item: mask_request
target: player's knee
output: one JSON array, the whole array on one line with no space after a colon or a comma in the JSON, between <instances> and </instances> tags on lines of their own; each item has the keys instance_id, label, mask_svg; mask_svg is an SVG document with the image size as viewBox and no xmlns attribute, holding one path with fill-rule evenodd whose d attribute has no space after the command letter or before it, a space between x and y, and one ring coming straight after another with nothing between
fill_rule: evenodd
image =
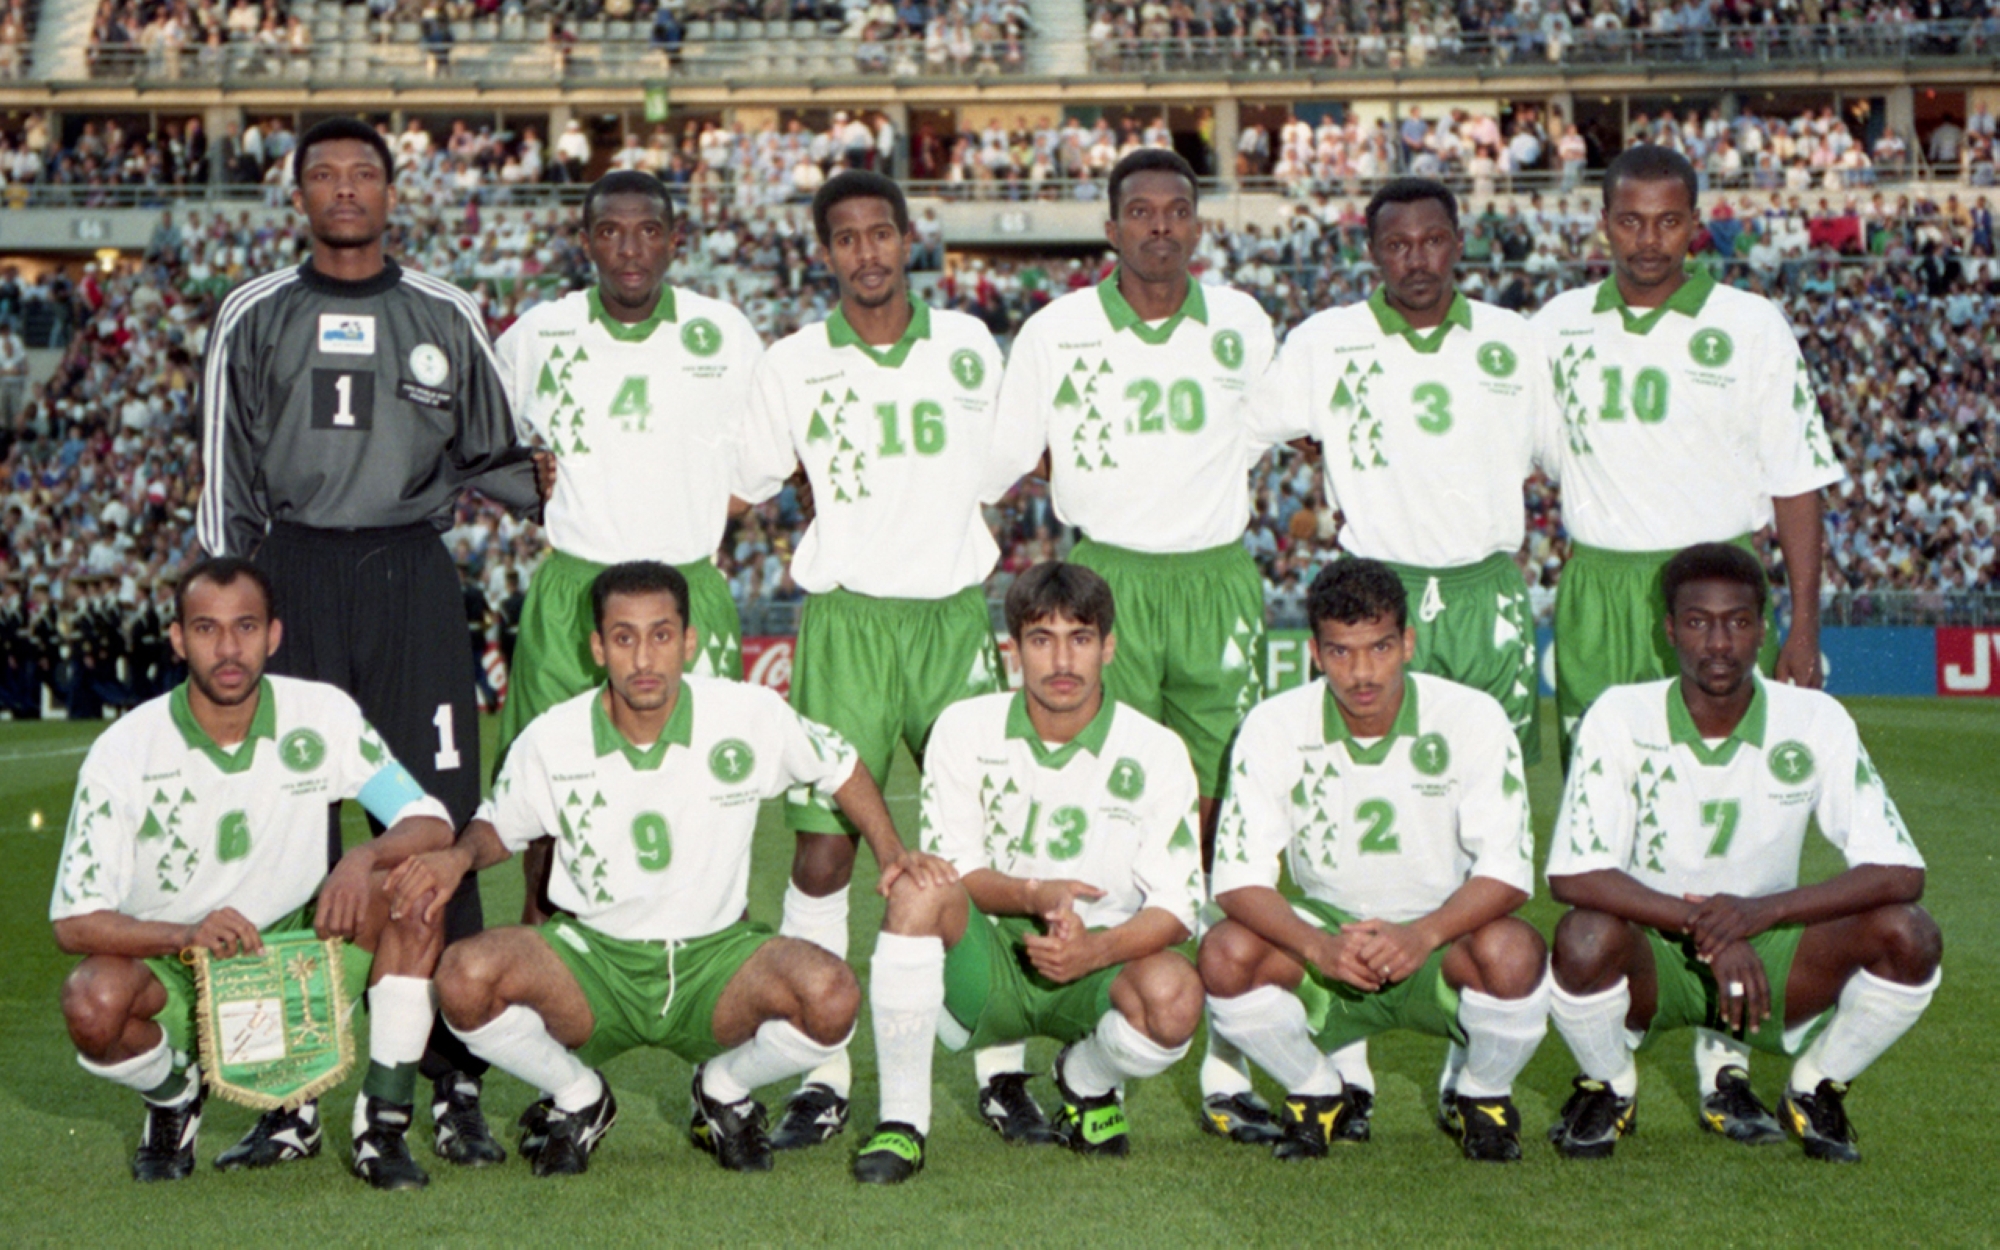
<instances>
[{"instance_id":1,"label":"player's knee","mask_svg":"<svg viewBox=\"0 0 2000 1250\"><path fill-rule=\"evenodd\" d=\"M858 981L851 967L828 953L814 948L815 958L803 962L793 975L793 990L802 1006L801 1029L816 1042L828 1046L845 1038L852 1029L860 1007L860 991Z\"/></svg>"},{"instance_id":2,"label":"player's knee","mask_svg":"<svg viewBox=\"0 0 2000 1250\"><path fill-rule=\"evenodd\" d=\"M1880 956L1878 964L1886 969L1891 979L1908 984L1917 984L1929 979L1941 961L1942 945L1941 930L1932 916L1921 906L1914 904L1897 904L1876 909L1871 916L1871 933Z\"/></svg>"},{"instance_id":3,"label":"player's knee","mask_svg":"<svg viewBox=\"0 0 2000 1250\"><path fill-rule=\"evenodd\" d=\"M130 1014L132 997L127 987L119 985L87 962L71 972L62 985L60 1000L65 1022L73 1042L79 1051L88 1056L101 1055L111 1050L122 1034Z\"/></svg>"},{"instance_id":4,"label":"player's knee","mask_svg":"<svg viewBox=\"0 0 2000 1250\"><path fill-rule=\"evenodd\" d=\"M1558 984L1566 990L1577 992L1593 989L1622 969L1630 937L1629 925L1617 917L1590 909L1576 908L1565 914L1556 926L1551 965Z\"/></svg>"},{"instance_id":5,"label":"player's knee","mask_svg":"<svg viewBox=\"0 0 2000 1250\"><path fill-rule=\"evenodd\" d=\"M1224 998L1235 997L1253 988L1254 970L1261 957L1263 944L1251 931L1233 921L1225 921L1205 934L1198 951L1197 964L1199 979L1207 993Z\"/></svg>"},{"instance_id":6,"label":"player's knee","mask_svg":"<svg viewBox=\"0 0 2000 1250\"><path fill-rule=\"evenodd\" d=\"M1516 917L1504 917L1482 926L1472 934L1471 952L1484 984L1484 993L1503 999L1517 999L1529 995L1541 980L1547 960L1547 947L1540 934L1532 926Z\"/></svg>"},{"instance_id":7,"label":"player's knee","mask_svg":"<svg viewBox=\"0 0 2000 1250\"><path fill-rule=\"evenodd\" d=\"M795 853L792 874L792 884L808 896L817 898L832 894L848 885L851 879L856 850L854 842L845 836L801 833Z\"/></svg>"},{"instance_id":8,"label":"player's knee","mask_svg":"<svg viewBox=\"0 0 2000 1250\"><path fill-rule=\"evenodd\" d=\"M1202 983L1194 968L1175 955L1168 966L1163 960L1162 967L1140 985L1145 1022L1145 1031L1154 1043L1166 1047L1177 1047L1188 1042L1200 1025L1205 999Z\"/></svg>"},{"instance_id":9,"label":"player's knee","mask_svg":"<svg viewBox=\"0 0 2000 1250\"><path fill-rule=\"evenodd\" d=\"M451 1026L461 1028L480 1027L491 1018L495 988L506 964L489 943L472 940L446 946L437 963L434 981L440 1012Z\"/></svg>"}]
</instances>

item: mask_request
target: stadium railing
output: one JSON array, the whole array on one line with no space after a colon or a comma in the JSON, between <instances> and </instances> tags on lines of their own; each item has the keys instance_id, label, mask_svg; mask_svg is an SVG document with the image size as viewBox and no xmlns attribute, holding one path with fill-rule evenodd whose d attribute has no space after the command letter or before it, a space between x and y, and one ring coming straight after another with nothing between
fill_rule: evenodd
<instances>
[{"instance_id":1,"label":"stadium railing","mask_svg":"<svg viewBox=\"0 0 2000 1250\"><path fill-rule=\"evenodd\" d=\"M1841 65L1995 59L2000 53L2000 17L1971 20L1712 28L1696 32L1575 29L1553 40L1541 31L1276 38L1139 39L1084 42L1038 41L1052 64L1088 65L1096 74L1307 74L1328 78L1400 75L1429 68L1545 74L1555 70L1649 74L1697 64L1707 73L1728 65ZM820 34L725 38L688 36L672 54L651 44L646 28L633 25L627 41L604 34L559 47L536 37L460 39L447 49L426 50L414 36L376 43L371 37L320 39L310 50L269 52L248 44L166 53L123 45L92 48L90 77L159 85L269 86L274 80L322 85L432 81L442 77L480 84L651 82L670 77L755 81L813 79L951 78L1015 72L991 56L976 56L970 66L935 65L905 57L885 70L866 71L854 63L857 41Z\"/></svg>"}]
</instances>

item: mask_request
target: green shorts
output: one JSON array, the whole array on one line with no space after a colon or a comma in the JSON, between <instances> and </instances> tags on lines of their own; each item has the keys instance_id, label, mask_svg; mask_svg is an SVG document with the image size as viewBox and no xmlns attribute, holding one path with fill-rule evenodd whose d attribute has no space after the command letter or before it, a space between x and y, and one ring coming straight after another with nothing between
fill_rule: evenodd
<instances>
[{"instance_id":1,"label":"green shorts","mask_svg":"<svg viewBox=\"0 0 2000 1250\"><path fill-rule=\"evenodd\" d=\"M1676 551L1620 552L1576 544L1558 582L1554 624L1557 704L1563 761L1566 767L1579 721L1592 702L1609 687L1677 676L1678 660L1665 635L1661 572ZM1773 611L1767 608L1765 644L1758 661L1767 675L1775 664L1779 644ZM1750 540L1744 536L1733 543L1750 551Z\"/></svg>"},{"instance_id":2,"label":"green shorts","mask_svg":"<svg viewBox=\"0 0 2000 1250\"><path fill-rule=\"evenodd\" d=\"M1411 668L1484 691L1501 703L1518 737L1525 766L1537 763L1540 757L1540 705L1534 625L1523 576L1509 555L1496 553L1475 564L1454 568L1431 568L1390 563L1408 593L1410 619L1416 630L1416 652Z\"/></svg>"},{"instance_id":3,"label":"green shorts","mask_svg":"<svg viewBox=\"0 0 2000 1250\"><path fill-rule=\"evenodd\" d=\"M712 1027L716 1006L734 975L773 934L767 926L744 920L701 938L674 944L658 941L617 939L601 933L570 917L555 917L535 930L568 968L588 1002L595 1024L590 1038L575 1053L592 1068L630 1050L642 1047L667 1049L690 1063L702 1062L723 1052Z\"/></svg>"},{"instance_id":4,"label":"green shorts","mask_svg":"<svg viewBox=\"0 0 2000 1250\"><path fill-rule=\"evenodd\" d=\"M1413 976L1375 992L1364 991L1329 977L1310 967L1297 992L1304 1007L1314 1043L1321 1051L1331 1053L1351 1043L1389 1030L1403 1029L1449 1039L1462 1045L1467 1038L1458 1021L1459 993L1446 982L1442 969L1446 948L1437 949ZM1308 899L1293 899L1293 908L1301 917L1331 933L1356 919L1329 905Z\"/></svg>"},{"instance_id":5,"label":"green shorts","mask_svg":"<svg viewBox=\"0 0 2000 1250\"><path fill-rule=\"evenodd\" d=\"M1034 969L1021 942L1027 934L1041 931L1034 921L1025 917L989 917L973 906L964 938L948 952L945 964L945 1009L958 1031L942 1038L949 1049L983 1048L1045 1035L1070 1044L1090 1035L1111 1006L1111 986L1121 967L1104 968L1070 984L1054 984Z\"/></svg>"},{"instance_id":6,"label":"green shorts","mask_svg":"<svg viewBox=\"0 0 2000 1250\"><path fill-rule=\"evenodd\" d=\"M1165 724L1182 739L1190 754L1202 797L1213 798L1223 793L1227 751L1245 714L1263 697L1267 651L1262 580L1255 563L1239 543L1183 554L1147 554L1086 540L1078 544L1068 558L1103 575L1114 593L1117 652L1104 673L1105 688L1114 698Z\"/></svg>"},{"instance_id":7,"label":"green shorts","mask_svg":"<svg viewBox=\"0 0 2000 1250\"><path fill-rule=\"evenodd\" d=\"M885 783L899 740L919 755L939 714L958 700L1007 689L983 590L975 585L942 600L878 599L839 589L809 596L801 615L791 672L790 697L795 712L840 733L853 746L879 787ZM817 791L793 791L785 804L787 827L796 832L857 834L854 825Z\"/></svg>"},{"instance_id":8,"label":"green shorts","mask_svg":"<svg viewBox=\"0 0 2000 1250\"><path fill-rule=\"evenodd\" d=\"M591 653L590 638L595 626L589 588L606 566L551 550L533 576L525 600L500 719L495 772L514 739L542 712L603 682L606 675ZM687 671L700 675L743 679L740 618L726 580L708 559L677 566L689 582L691 620L697 632L699 652Z\"/></svg>"},{"instance_id":9,"label":"green shorts","mask_svg":"<svg viewBox=\"0 0 2000 1250\"><path fill-rule=\"evenodd\" d=\"M148 958L143 961L166 991L166 1005L154 1019L163 1029L170 1048L179 1056L195 1057L198 1050L195 1010L197 997L195 970L176 955ZM363 1001L373 963L373 953L347 942L343 947L343 982L350 1004L357 1005ZM309 905L298 913L282 918L259 932L267 935L312 929L313 908Z\"/></svg>"},{"instance_id":10,"label":"green shorts","mask_svg":"<svg viewBox=\"0 0 2000 1250\"><path fill-rule=\"evenodd\" d=\"M1653 955L1658 989L1656 1011L1647 1028L1647 1043L1674 1029L1694 1026L1729 1033L1720 1016L1720 991L1709 966L1698 959L1692 939L1644 929ZM1785 993L1789 973L1805 926L1787 925L1765 931L1747 940L1763 965L1770 990L1770 1018L1742 1038L1751 1048L1778 1055L1796 1054L1821 1031L1831 1015L1822 1015L1786 1046Z\"/></svg>"}]
</instances>

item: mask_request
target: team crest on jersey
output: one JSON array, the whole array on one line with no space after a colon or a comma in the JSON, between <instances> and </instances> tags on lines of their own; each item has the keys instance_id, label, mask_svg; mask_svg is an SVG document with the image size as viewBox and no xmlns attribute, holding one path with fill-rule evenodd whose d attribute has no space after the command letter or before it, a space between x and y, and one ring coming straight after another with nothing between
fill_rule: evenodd
<instances>
[{"instance_id":1,"label":"team crest on jersey","mask_svg":"<svg viewBox=\"0 0 2000 1250\"><path fill-rule=\"evenodd\" d=\"M321 314L318 319L318 346L320 351L327 354L356 355L373 355L375 350L375 318L370 315L336 314Z\"/></svg>"},{"instance_id":2,"label":"team crest on jersey","mask_svg":"<svg viewBox=\"0 0 2000 1250\"><path fill-rule=\"evenodd\" d=\"M284 736L279 745L278 754L285 767L296 773L309 773L318 768L325 758L326 748L323 738L311 729L301 728L292 731Z\"/></svg>"},{"instance_id":3,"label":"team crest on jersey","mask_svg":"<svg viewBox=\"0 0 2000 1250\"><path fill-rule=\"evenodd\" d=\"M682 326L681 341L685 350L698 357L709 357L719 351L723 344L723 337L718 327L707 318L694 318Z\"/></svg>"},{"instance_id":4,"label":"team crest on jersey","mask_svg":"<svg viewBox=\"0 0 2000 1250\"><path fill-rule=\"evenodd\" d=\"M1245 358L1245 348L1241 334L1233 329L1225 329L1216 332L1212 337L1211 346L1214 358L1226 368L1233 370L1241 368Z\"/></svg>"},{"instance_id":5,"label":"team crest on jersey","mask_svg":"<svg viewBox=\"0 0 2000 1250\"><path fill-rule=\"evenodd\" d=\"M1113 767L1107 779L1107 790L1114 796L1127 802L1136 802L1143 795L1146 782L1145 771L1139 763L1129 757L1121 757Z\"/></svg>"},{"instance_id":6,"label":"team crest on jersey","mask_svg":"<svg viewBox=\"0 0 2000 1250\"><path fill-rule=\"evenodd\" d=\"M1503 379L1509 377L1516 371L1518 360L1515 352L1502 342L1494 341L1481 345L1476 354L1477 365L1491 377Z\"/></svg>"},{"instance_id":7,"label":"team crest on jersey","mask_svg":"<svg viewBox=\"0 0 2000 1250\"><path fill-rule=\"evenodd\" d=\"M1810 749L1804 744L1796 740L1787 740L1774 747L1767 756L1767 764L1773 777L1783 784L1796 786L1804 783L1812 777L1815 766L1815 759Z\"/></svg>"},{"instance_id":8,"label":"team crest on jersey","mask_svg":"<svg viewBox=\"0 0 2000 1250\"><path fill-rule=\"evenodd\" d=\"M1447 770L1450 764L1450 750L1447 742L1441 734L1431 733L1418 737L1410 749L1411 764L1422 774L1431 777L1439 776Z\"/></svg>"},{"instance_id":9,"label":"team crest on jersey","mask_svg":"<svg viewBox=\"0 0 2000 1250\"><path fill-rule=\"evenodd\" d=\"M1733 355L1733 341L1727 333L1719 329L1710 327L1702 329L1692 336L1689 342L1689 354L1696 363L1708 368L1721 368L1729 362Z\"/></svg>"},{"instance_id":10,"label":"team crest on jersey","mask_svg":"<svg viewBox=\"0 0 2000 1250\"><path fill-rule=\"evenodd\" d=\"M983 383L985 372L985 364L977 353L969 349L961 349L952 355L949 366L953 377L964 389L975 390Z\"/></svg>"},{"instance_id":11,"label":"team crest on jersey","mask_svg":"<svg viewBox=\"0 0 2000 1250\"><path fill-rule=\"evenodd\" d=\"M418 383L427 387L440 387L446 382L450 372L448 360L441 348L432 343L421 343L411 350L408 360L411 373Z\"/></svg>"},{"instance_id":12,"label":"team crest on jersey","mask_svg":"<svg viewBox=\"0 0 2000 1250\"><path fill-rule=\"evenodd\" d=\"M709 754L708 761L711 772L720 782L733 785L744 781L751 773L755 765L755 755L753 749L741 739L731 738L718 742Z\"/></svg>"}]
</instances>

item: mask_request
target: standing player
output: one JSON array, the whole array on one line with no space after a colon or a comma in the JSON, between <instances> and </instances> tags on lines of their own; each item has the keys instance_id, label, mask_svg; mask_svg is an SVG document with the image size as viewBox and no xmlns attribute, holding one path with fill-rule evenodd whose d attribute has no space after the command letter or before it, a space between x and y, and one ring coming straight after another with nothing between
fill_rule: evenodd
<instances>
[{"instance_id":1,"label":"standing player","mask_svg":"<svg viewBox=\"0 0 2000 1250\"><path fill-rule=\"evenodd\" d=\"M278 587L294 627L276 667L291 675L327 681L352 695L395 753L462 826L480 799L479 732L458 576L439 536L466 484L524 511L538 503L535 467L517 443L480 311L471 297L441 281L403 268L384 254L383 238L395 200L390 152L373 126L338 117L310 127L294 152L294 207L306 217L313 244L308 263L244 283L223 301L204 376L204 474L197 533L206 552L252 557ZM440 1029L424 1062L435 1089L436 1150L452 1162L477 1165L504 1158L478 1111L480 1065ZM269 1112L254 1166L289 1157L290 1112ZM468 886L452 903L445 922L448 941L480 930L477 890ZM329 824L329 857L339 857L338 821Z\"/></svg>"},{"instance_id":2,"label":"standing player","mask_svg":"<svg viewBox=\"0 0 2000 1250\"><path fill-rule=\"evenodd\" d=\"M1551 893L1574 908L1557 925L1552 962L1554 1020L1583 1071L1551 1137L1565 1157L1604 1157L1635 1124L1636 1073L1629 1036L1693 1025L1728 1031L1759 1050L1797 1056L1780 1109L1785 1124L1814 1159L1856 1162L1860 1153L1843 1105L1850 1083L1915 1024L1940 984L1941 933L1919 905L1925 878L1922 860L1846 712L1831 696L1762 680L1755 669L1765 633L1766 587L1757 559L1732 544L1701 544L1674 555L1663 570L1666 636L1678 659L1678 678L1617 687L1602 695L1583 720L1547 866ZM1807 824L1813 822L1846 860L1847 870L1811 886L1798 883ZM1731 1099L1750 1099L1747 1073L1732 1066L1703 1105L1703 1127L1722 1132Z\"/></svg>"},{"instance_id":3,"label":"standing player","mask_svg":"<svg viewBox=\"0 0 2000 1250\"><path fill-rule=\"evenodd\" d=\"M1383 282L1366 303L1322 311L1292 330L1252 403L1278 417L1287 438L1310 437L1320 442L1328 496L1342 512L1341 548L1390 565L1415 605L1413 669L1481 689L1499 701L1516 733L1518 768L1540 759L1540 705L1533 619L1522 574L1513 561L1525 534L1522 485L1540 456L1536 440L1554 423L1554 399L1536 334L1518 314L1464 297L1455 287L1455 269L1463 250L1456 199L1441 182L1401 177L1376 192L1366 209L1370 254ZM1374 1088L1363 1041L1334 1058L1347 1088L1346 1138L1367 1140ZM1440 1107L1447 1123L1456 1112L1452 1083L1463 1055L1455 1046L1444 1070Z\"/></svg>"},{"instance_id":4,"label":"standing player","mask_svg":"<svg viewBox=\"0 0 2000 1250\"><path fill-rule=\"evenodd\" d=\"M666 564L638 562L612 566L593 580L593 657L608 670L608 683L544 712L521 736L478 816L452 849L414 861L391 884L399 902L444 895L465 877L546 836L556 838L555 900L567 914L542 924L493 930L452 947L438 972L443 1016L470 1048L548 1095L528 1117L523 1149L538 1176L579 1174L617 1115L612 1091L593 1066L638 1046L662 1046L697 1064L694 1075L695 1139L731 1171L768 1171L773 1158L755 1088L806 1071L845 1047L859 1003L859 986L847 965L808 942L779 938L745 918L758 801L804 785L836 801L863 832L880 863L885 891L905 870L944 883L951 871L918 853L904 852L877 788L845 741L796 713L765 687L683 675L702 644L688 621L690 593L684 576Z\"/></svg>"},{"instance_id":5,"label":"standing player","mask_svg":"<svg viewBox=\"0 0 2000 1250\"><path fill-rule=\"evenodd\" d=\"M619 170L598 180L584 196L583 226L598 285L529 310L496 343L502 380L522 438L553 449L559 469L544 521L551 549L529 585L499 738L499 759L534 716L602 681L590 650L590 582L609 564L638 559L657 559L680 567L693 595L691 624L703 644L690 672L741 679L741 629L736 606L712 559L724 532L736 462L738 426L761 343L747 318L732 305L665 283L679 239L668 188L649 172Z\"/></svg>"},{"instance_id":6,"label":"standing player","mask_svg":"<svg viewBox=\"0 0 2000 1250\"><path fill-rule=\"evenodd\" d=\"M178 955L193 946L223 957L262 950L262 935L304 929L349 940L343 974L352 995L368 982L370 1062L354 1112L354 1173L383 1190L422 1187L428 1179L410 1156L404 1135L412 1117L417 1064L431 1027L430 974L438 953L437 929L389 919L385 874L409 855L448 845L448 813L392 757L351 698L328 685L263 674L284 635L267 577L249 562L225 557L196 564L180 582L169 642L189 668L188 680L115 723L93 744L78 781L51 907L57 945L84 957L62 987L63 1013L84 1069L143 1095L148 1117L132 1173L141 1181L181 1179L191 1174L205 1091L195 1052L195 975ZM321 830L327 798L359 800L389 831L325 871ZM316 1104L308 1104L289 1120L286 1160L317 1154L322 1139ZM265 1147L253 1133L216 1160L220 1168L251 1166Z\"/></svg>"},{"instance_id":7,"label":"standing player","mask_svg":"<svg viewBox=\"0 0 2000 1250\"><path fill-rule=\"evenodd\" d=\"M801 617L791 680L793 706L850 741L880 786L901 741L920 755L938 714L958 699L1005 689L981 584L999 556L979 506L1001 496L1014 479L996 475L991 450L1001 357L989 331L976 319L910 299L905 274L913 241L904 193L891 179L868 171L848 171L828 181L813 199L814 226L842 296L834 315L775 344L755 368L743 472L745 497L755 503L774 494L800 463L810 479L817 514L793 556L792 578L810 594ZM799 838L781 931L846 957L847 897L858 829L828 803L801 788L787 802L786 821ZM816 1144L840 1132L848 1116L849 1068L845 1051L794 1095L772 1143L780 1149Z\"/></svg>"},{"instance_id":8,"label":"standing player","mask_svg":"<svg viewBox=\"0 0 2000 1250\"><path fill-rule=\"evenodd\" d=\"M1262 577L1240 542L1249 519L1248 471L1272 441L1244 400L1272 357L1275 342L1268 316L1249 295L1193 282L1188 266L1200 235L1195 174L1184 159L1169 151L1145 148L1120 160L1110 173L1107 238L1119 257L1115 272L1095 287L1057 299L1025 324L1014 345L1001 397L1001 458L1016 472L1027 472L1046 454L1053 502L1060 517L1086 535L1069 557L1104 575L1119 603L1119 663L1105 675L1109 695L1176 731L1187 745L1198 777L1204 846L1210 843L1228 743L1264 688L1265 636ZM1203 1083L1227 1132L1243 1121L1266 1140L1276 1132L1267 1109L1253 1098L1247 1076L1220 1055L1203 1064ZM981 1080L1022 1062L1015 1051L979 1057Z\"/></svg>"},{"instance_id":9,"label":"standing player","mask_svg":"<svg viewBox=\"0 0 2000 1250\"><path fill-rule=\"evenodd\" d=\"M1401 576L1380 562L1357 557L1325 566L1307 597L1314 658L1326 680L1267 700L1247 717L1233 757L1230 787L1219 825L1212 891L1228 920L1207 932L1199 956L1215 1029L1279 1079L1287 1089L1281 1159L1322 1157L1349 1113L1341 1072L1325 1053L1392 1027L1447 1037L1466 1048L1450 1116L1467 1159L1518 1160L1520 1119L1509 1092L1547 1030L1546 946L1531 925L1511 915L1531 894L1533 845L1519 745L1504 709L1488 694L1408 668L1418 645ZM1277 892L1281 859L1304 899L1295 904Z\"/></svg>"},{"instance_id":10,"label":"standing player","mask_svg":"<svg viewBox=\"0 0 2000 1250\"><path fill-rule=\"evenodd\" d=\"M1551 358L1562 429L1545 437L1561 481L1563 523L1573 542L1557 591L1555 627L1559 727L1566 766L1578 721L1596 696L1611 685L1671 677L1675 659L1658 626L1660 571L1673 552L1699 541L1749 542L1750 534L1773 523L1790 590L1793 622L1783 646L1762 659L1777 680L1810 688L1821 685L1818 620L1823 539L1820 489L1844 477L1825 432L1808 370L1791 328L1775 305L1686 269L1687 255L1700 225L1696 173L1685 157L1661 146L1637 145L1618 156L1605 171L1603 227L1613 255L1613 278L1553 299L1533 321ZM1713 1093L1722 1068L1746 1064L1749 1052L1705 1033L1694 1047L1702 1092Z\"/></svg>"},{"instance_id":11,"label":"standing player","mask_svg":"<svg viewBox=\"0 0 2000 1250\"><path fill-rule=\"evenodd\" d=\"M1087 1154L1125 1155L1130 1145L1119 1089L1128 1078L1158 1075L1184 1055L1201 1016L1201 982L1185 957L1169 948L1191 935L1202 896L1195 784L1184 744L1155 721L1107 697L1101 676L1114 657L1112 592L1100 576L1075 564L1043 563L1022 574L1007 592L1006 613L1023 669L1023 690L961 701L939 718L927 755L921 802L926 846L962 873L962 883L931 884L908 875L893 889L872 965L871 996L882 1092L881 1123L854 1162L855 1177L867 1183L900 1183L924 1166L934 1040L941 1035L953 1049L1051 1035L1066 1043L1053 1071L1063 1102L1059 1128L1070 1147Z\"/></svg>"}]
</instances>

